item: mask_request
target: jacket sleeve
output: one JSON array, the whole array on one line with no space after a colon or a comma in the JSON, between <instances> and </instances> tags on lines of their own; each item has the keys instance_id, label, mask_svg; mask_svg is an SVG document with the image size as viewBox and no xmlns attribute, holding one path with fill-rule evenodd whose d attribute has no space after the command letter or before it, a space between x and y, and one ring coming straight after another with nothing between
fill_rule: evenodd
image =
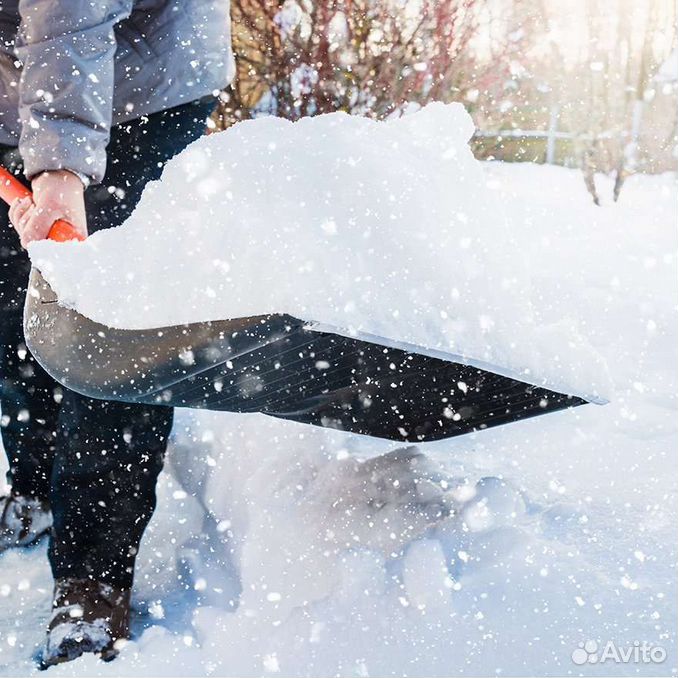
<instances>
[{"instance_id":1,"label":"jacket sleeve","mask_svg":"<svg viewBox=\"0 0 678 678\"><path fill-rule=\"evenodd\" d=\"M100 182L104 175L106 163L106 148L110 133L114 80L114 58L116 50L115 24L130 15L133 0L19 0L21 22L16 41L16 55L23 64L19 90L19 111L22 128L19 145L28 179L45 170L67 169L86 176L93 182Z\"/></svg>"}]
</instances>

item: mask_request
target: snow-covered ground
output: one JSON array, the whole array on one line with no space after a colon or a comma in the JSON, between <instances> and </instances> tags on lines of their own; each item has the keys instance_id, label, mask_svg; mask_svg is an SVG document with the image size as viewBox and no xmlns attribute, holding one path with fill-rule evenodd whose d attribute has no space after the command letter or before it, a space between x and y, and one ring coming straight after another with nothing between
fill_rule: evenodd
<instances>
[{"instance_id":1,"label":"snow-covered ground","mask_svg":"<svg viewBox=\"0 0 678 678\"><path fill-rule=\"evenodd\" d=\"M631 177L618 203L594 208L577 172L555 167L493 164L484 167L524 256L539 323L577 326L607 363L612 383L610 404L586 406L415 449L253 415L179 412L166 472L162 476L159 505L140 552L135 601L134 637L114 663L104 665L91 656L50 670L53 675L405 676L510 675L667 675L676 674L676 463L678 455L678 285L675 176ZM43 545L0 556L0 675L20 675L37 671L32 660L40 644L50 596L50 578ZM576 663L600 656L608 641L642 659L643 642L660 647L652 661Z\"/></svg>"}]
</instances>

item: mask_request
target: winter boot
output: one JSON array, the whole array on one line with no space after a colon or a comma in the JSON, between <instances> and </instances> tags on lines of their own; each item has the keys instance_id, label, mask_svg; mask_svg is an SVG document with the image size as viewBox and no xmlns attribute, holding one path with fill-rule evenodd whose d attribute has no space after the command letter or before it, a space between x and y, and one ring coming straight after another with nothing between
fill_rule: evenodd
<instances>
[{"instance_id":1,"label":"winter boot","mask_svg":"<svg viewBox=\"0 0 678 678\"><path fill-rule=\"evenodd\" d=\"M0 497L0 553L12 547L24 547L33 544L50 530L52 523L52 515L47 502L40 499L13 494Z\"/></svg>"},{"instance_id":2,"label":"winter boot","mask_svg":"<svg viewBox=\"0 0 678 678\"><path fill-rule=\"evenodd\" d=\"M75 659L86 653L97 653L105 662L114 659L121 646L129 636L130 590L117 588L107 584L87 579L63 578L56 581L54 590L53 611L42 656L42 667L44 668Z\"/></svg>"}]
</instances>

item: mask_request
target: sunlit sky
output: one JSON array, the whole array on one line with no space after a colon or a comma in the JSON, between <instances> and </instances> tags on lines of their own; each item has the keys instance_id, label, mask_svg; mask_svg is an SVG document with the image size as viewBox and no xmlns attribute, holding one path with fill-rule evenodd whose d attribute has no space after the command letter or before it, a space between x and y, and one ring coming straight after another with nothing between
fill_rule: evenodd
<instances>
[{"instance_id":1,"label":"sunlit sky","mask_svg":"<svg viewBox=\"0 0 678 678\"><path fill-rule=\"evenodd\" d=\"M654 47L658 53L666 53L670 48L675 32L673 24L678 13L678 0L542 0L544 15L536 17L539 25L543 26L543 33L537 41L539 51L550 51L555 45L566 64L595 59L599 55L616 48L618 44L620 28L625 22L630 31L633 50L641 49L650 12L655 16L658 29L654 37ZM486 5L497 16L505 13L509 16L514 0L493 0ZM477 43L481 49L495 38L487 32Z\"/></svg>"}]
</instances>

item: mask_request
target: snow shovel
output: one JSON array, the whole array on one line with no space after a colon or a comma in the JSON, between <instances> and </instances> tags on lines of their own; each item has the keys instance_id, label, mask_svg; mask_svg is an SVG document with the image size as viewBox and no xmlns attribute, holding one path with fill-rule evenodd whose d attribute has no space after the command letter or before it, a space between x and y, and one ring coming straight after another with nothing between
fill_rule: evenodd
<instances>
[{"instance_id":1,"label":"snow shovel","mask_svg":"<svg viewBox=\"0 0 678 678\"><path fill-rule=\"evenodd\" d=\"M421 442L439 440L583 404L588 401L520 381L496 368L456 356L398 343L370 335L351 336L339 328L328 328L283 313L138 330L112 329L58 303L58 298L37 269L32 268L24 315L26 345L45 370L62 385L91 398L245 413L263 413L275 417L398 441ZM0 197L7 202L31 193L15 178L2 169L0 176ZM61 221L53 225L48 238L60 241L81 239L70 225Z\"/></svg>"}]
</instances>

